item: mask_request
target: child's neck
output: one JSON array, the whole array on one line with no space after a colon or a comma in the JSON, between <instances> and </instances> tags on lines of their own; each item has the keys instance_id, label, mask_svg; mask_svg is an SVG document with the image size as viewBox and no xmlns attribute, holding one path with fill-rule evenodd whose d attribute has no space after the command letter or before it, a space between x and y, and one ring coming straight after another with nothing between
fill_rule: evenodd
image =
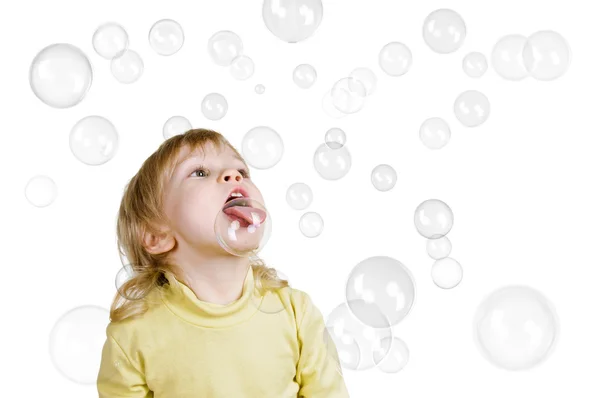
<instances>
[{"instance_id":1,"label":"child's neck","mask_svg":"<svg viewBox=\"0 0 600 398\"><path fill-rule=\"evenodd\" d=\"M216 256L200 258L197 257L185 259L181 258L175 260L183 274L180 280L188 286L195 294L198 299L202 301L220 305L227 305L241 298L244 283L250 264L249 258L243 257L238 257L228 254Z\"/></svg>"}]
</instances>

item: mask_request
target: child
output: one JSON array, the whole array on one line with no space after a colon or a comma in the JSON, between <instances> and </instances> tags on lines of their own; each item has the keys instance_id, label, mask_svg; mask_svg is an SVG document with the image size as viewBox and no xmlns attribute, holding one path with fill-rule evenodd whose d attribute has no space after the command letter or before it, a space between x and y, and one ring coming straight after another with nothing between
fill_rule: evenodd
<instances>
[{"instance_id":1,"label":"child","mask_svg":"<svg viewBox=\"0 0 600 398\"><path fill-rule=\"evenodd\" d=\"M264 204L261 193L251 180L248 167L236 149L219 132L203 129L194 129L168 139L146 161L128 184L120 206L117 223L118 243L135 271L133 277L122 286L112 305L97 383L100 398L148 397L161 398L342 398L348 396L335 347L325 328L322 315L305 292L288 287L287 281L279 279L274 269L266 267L259 259L231 255L220 246L214 232L215 220L233 189L242 187L248 197ZM279 311L261 311L261 307L272 309L279 306Z\"/></svg>"}]
</instances>

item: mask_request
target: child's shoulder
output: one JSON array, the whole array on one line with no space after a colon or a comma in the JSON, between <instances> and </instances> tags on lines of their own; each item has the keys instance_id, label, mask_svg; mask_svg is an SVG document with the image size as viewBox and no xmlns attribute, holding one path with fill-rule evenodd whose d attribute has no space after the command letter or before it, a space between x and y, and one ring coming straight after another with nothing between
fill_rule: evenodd
<instances>
[{"instance_id":1,"label":"child's shoulder","mask_svg":"<svg viewBox=\"0 0 600 398\"><path fill-rule=\"evenodd\" d=\"M289 287L283 288L278 290L278 294L285 307L289 306L294 313L297 319L301 320L307 315L314 315L314 310L318 311L309 294L303 290L295 288Z\"/></svg>"}]
</instances>

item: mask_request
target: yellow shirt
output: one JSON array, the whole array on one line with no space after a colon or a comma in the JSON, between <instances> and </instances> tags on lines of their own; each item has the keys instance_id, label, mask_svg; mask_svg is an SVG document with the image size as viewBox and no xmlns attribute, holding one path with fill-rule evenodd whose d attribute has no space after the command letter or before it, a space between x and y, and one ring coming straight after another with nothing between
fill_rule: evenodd
<instances>
[{"instance_id":1,"label":"yellow shirt","mask_svg":"<svg viewBox=\"0 0 600 398\"><path fill-rule=\"evenodd\" d=\"M174 278L169 278L169 289L161 294L157 289L147 297L154 304L144 315L108 324L107 339L104 345L97 383L99 398L150 398L290 398L295 397L318 398L349 398L335 346L324 329L323 316L305 292L288 287L262 296L254 288L253 269L249 267L240 299L225 306L200 301L189 287Z\"/></svg>"}]
</instances>

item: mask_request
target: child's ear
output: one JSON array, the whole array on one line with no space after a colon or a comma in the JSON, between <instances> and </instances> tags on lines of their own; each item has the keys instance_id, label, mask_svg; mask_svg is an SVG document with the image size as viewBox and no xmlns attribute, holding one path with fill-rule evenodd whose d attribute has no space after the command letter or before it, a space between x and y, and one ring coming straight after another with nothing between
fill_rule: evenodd
<instances>
[{"instance_id":1,"label":"child's ear","mask_svg":"<svg viewBox=\"0 0 600 398\"><path fill-rule=\"evenodd\" d=\"M163 253L170 250L174 247L175 243L175 239L172 235L167 232L162 232L159 236L151 232L145 232L143 239L143 246L149 253L154 254L158 254Z\"/></svg>"}]
</instances>

